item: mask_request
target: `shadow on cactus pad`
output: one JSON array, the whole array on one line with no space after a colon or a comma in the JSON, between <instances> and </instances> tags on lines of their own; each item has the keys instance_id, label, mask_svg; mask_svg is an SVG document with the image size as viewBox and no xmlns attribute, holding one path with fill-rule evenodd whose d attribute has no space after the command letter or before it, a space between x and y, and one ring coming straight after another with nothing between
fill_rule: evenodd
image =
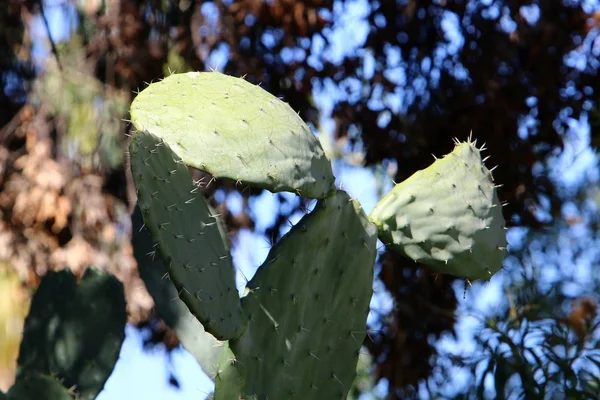
<instances>
[{"instance_id":1,"label":"shadow on cactus pad","mask_svg":"<svg viewBox=\"0 0 600 400\"><path fill-rule=\"evenodd\" d=\"M85 273L79 285L71 271L49 272L45 277L33 297L29 314L26 320L18 361L18 371L15 385L8 394L10 399L13 390L20 390L20 398L37 398L31 390L37 389L35 385L26 385L33 376L51 386L47 381L54 380L61 383L64 388L69 388L78 399L94 399L103 388L116 363L124 337L124 330L126 322L126 307L122 284L112 275L90 268ZM60 395L56 397L42 397L45 398L60 399L64 396Z\"/></svg>"}]
</instances>

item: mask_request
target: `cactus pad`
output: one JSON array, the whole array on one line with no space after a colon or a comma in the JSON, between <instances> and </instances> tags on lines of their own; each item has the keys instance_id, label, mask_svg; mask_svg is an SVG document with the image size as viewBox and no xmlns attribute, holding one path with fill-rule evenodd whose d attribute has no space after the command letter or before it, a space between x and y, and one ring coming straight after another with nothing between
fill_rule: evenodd
<instances>
[{"instance_id":1,"label":"cactus pad","mask_svg":"<svg viewBox=\"0 0 600 400\"><path fill-rule=\"evenodd\" d=\"M134 125L139 131L147 131L163 139L186 164L207 172L219 178L227 178L276 192L283 191L295 192L309 198L322 198L334 189L334 180L330 163L327 159L318 139L292 108L263 89L244 80L214 72L191 72L183 74L174 74L161 81L152 84L138 94L131 105L131 118Z\"/></svg>"},{"instance_id":2,"label":"cactus pad","mask_svg":"<svg viewBox=\"0 0 600 400\"><path fill-rule=\"evenodd\" d=\"M190 173L178 157L162 139L146 132L137 132L130 145L131 165L134 180L138 194L138 202L146 225L163 259L169 277L177 289L180 297L209 333L221 340L230 339L241 335L245 322L234 277L234 271L227 243L228 239L215 212L194 183Z\"/></svg>"},{"instance_id":3,"label":"cactus pad","mask_svg":"<svg viewBox=\"0 0 600 400\"><path fill-rule=\"evenodd\" d=\"M345 192L339 191L320 201L313 212L302 219L271 251L265 262L248 285L248 293L242 300L243 307L249 317L248 327L240 338L229 342L236 359L224 359L217 379L215 396L216 400L245 399L345 399L355 376L358 357L366 332L366 323L372 291L373 269L376 253L376 227L370 223L357 203L351 200Z\"/></svg>"},{"instance_id":4,"label":"cactus pad","mask_svg":"<svg viewBox=\"0 0 600 400\"><path fill-rule=\"evenodd\" d=\"M222 353L229 351L227 342L220 342L213 336L205 331L203 326L190 312L188 308L178 297L178 292L170 280L165 278L165 269L161 257L152 255L155 249L149 233L144 225L140 209L136 207L132 218L134 255L137 261L140 274L148 291L154 299L157 313L170 328L174 330L180 342L196 359L206 374L214 377L218 367Z\"/></svg>"},{"instance_id":5,"label":"cactus pad","mask_svg":"<svg viewBox=\"0 0 600 400\"><path fill-rule=\"evenodd\" d=\"M438 272L474 280L487 280L502 267L507 245L504 229L505 223L491 173L483 164L479 149L469 141L462 143L457 142L453 152L436 161L428 168L417 172L405 181L395 186L378 204L370 215L370 219L378 226L380 238L386 245L398 250L410 258L428 265Z\"/></svg>"},{"instance_id":6,"label":"cactus pad","mask_svg":"<svg viewBox=\"0 0 600 400\"><path fill-rule=\"evenodd\" d=\"M32 299L31 308L25 324L18 362L19 370L17 381L21 380L21 375L40 374L56 377L67 388L73 387L81 400L94 399L103 388L106 381L112 372L119 355L123 340L127 315L122 283L111 275L89 267L78 287L74 275L68 270L47 273Z\"/></svg>"},{"instance_id":7,"label":"cactus pad","mask_svg":"<svg viewBox=\"0 0 600 400\"><path fill-rule=\"evenodd\" d=\"M19 377L5 396L0 391L0 400L4 399L9 400L73 400L75 397L53 377L34 373L27 373Z\"/></svg>"}]
</instances>

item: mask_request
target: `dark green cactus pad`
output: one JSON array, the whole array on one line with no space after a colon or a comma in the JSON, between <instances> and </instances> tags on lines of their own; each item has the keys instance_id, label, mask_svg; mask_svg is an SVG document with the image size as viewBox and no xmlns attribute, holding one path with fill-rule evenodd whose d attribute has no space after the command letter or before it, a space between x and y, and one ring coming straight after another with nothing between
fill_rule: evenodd
<instances>
[{"instance_id":1,"label":"dark green cactus pad","mask_svg":"<svg viewBox=\"0 0 600 400\"><path fill-rule=\"evenodd\" d=\"M240 338L229 342L236 358L224 359L216 384L215 399L220 400L243 399L345 399L355 377L358 357L366 332L366 321L372 294L373 266L376 255L377 228L367 219L357 202L351 200L345 192L340 191L319 202L314 211L302 219L271 251L265 262L248 285L248 293L242 300L243 307L249 316L248 327Z\"/></svg>"},{"instance_id":2,"label":"dark green cactus pad","mask_svg":"<svg viewBox=\"0 0 600 400\"><path fill-rule=\"evenodd\" d=\"M244 80L214 72L191 72L183 74L174 74L161 81L152 84L138 94L131 106L131 118L134 125L139 131L147 131L160 137L170 145L186 164L207 172L219 178L227 178L275 192L290 191L312 198L322 198L335 189L331 166L317 137L291 107L263 89Z\"/></svg>"},{"instance_id":3,"label":"dark green cactus pad","mask_svg":"<svg viewBox=\"0 0 600 400\"><path fill-rule=\"evenodd\" d=\"M488 280L501 268L506 252L505 222L491 173L482 162L480 151L472 142L457 143L454 151L424 170L419 171L392 189L378 204L370 215L371 220L378 226L381 240L388 246L399 251L414 260L424 263L438 272L472 280Z\"/></svg>"},{"instance_id":4,"label":"dark green cactus pad","mask_svg":"<svg viewBox=\"0 0 600 400\"><path fill-rule=\"evenodd\" d=\"M106 381L112 372L119 355L124 336L126 320L126 306L122 283L111 275L89 267L78 286L75 277L69 269L58 272L48 272L33 297L29 314L25 322L23 337L18 360L18 381L22 374L38 373L56 377L67 388L73 387L80 399L94 399L103 388Z\"/></svg>"},{"instance_id":5,"label":"dark green cactus pad","mask_svg":"<svg viewBox=\"0 0 600 400\"><path fill-rule=\"evenodd\" d=\"M0 400L72 400L76 397L70 394L68 390L53 377L34 373L28 373L20 376L15 383L5 396L0 391Z\"/></svg>"},{"instance_id":6,"label":"dark green cactus pad","mask_svg":"<svg viewBox=\"0 0 600 400\"><path fill-rule=\"evenodd\" d=\"M175 287L165 274L166 270L160 256L153 256L155 249L149 233L144 225L140 209L136 207L132 217L133 227L133 241L134 254L137 261L140 274L148 291L154 299L156 312L175 333L185 349L193 355L208 376L214 377L217 372L222 353L230 352L227 342L218 341L215 337L205 331L203 326L190 312L188 308L178 297L178 293Z\"/></svg>"},{"instance_id":7,"label":"dark green cactus pad","mask_svg":"<svg viewBox=\"0 0 600 400\"><path fill-rule=\"evenodd\" d=\"M217 215L194 183L190 173L178 157L163 140L149 133L137 132L130 145L131 165L134 180L138 194L138 202L145 224L157 246L156 256L162 256L168 275L184 303L205 328L220 341L238 337L245 326L245 319L240 303L239 295L235 285L234 270L228 247L228 238Z\"/></svg>"}]
</instances>

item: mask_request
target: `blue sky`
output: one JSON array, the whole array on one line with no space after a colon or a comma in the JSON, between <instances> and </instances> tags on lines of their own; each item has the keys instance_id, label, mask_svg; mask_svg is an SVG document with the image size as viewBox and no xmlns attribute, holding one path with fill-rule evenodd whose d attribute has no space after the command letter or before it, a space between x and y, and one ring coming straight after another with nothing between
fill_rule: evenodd
<instances>
[{"instance_id":1,"label":"blue sky","mask_svg":"<svg viewBox=\"0 0 600 400\"><path fill-rule=\"evenodd\" d=\"M149 352L142 349L142 336L135 328L128 328L120 359L99 400L114 400L135 398L154 399L201 399L211 390L211 385L194 360L187 352L180 350L174 351L169 358L160 346ZM463 286L457 285L456 290L460 303L457 327L458 339L444 338L436 345L441 349L452 353L459 349L463 356L477 350L471 337L480 329L480 321L469 314L474 311L479 315L491 315L496 308L504 306L506 299L503 286L510 277L509 273L498 273L490 283L473 285L463 301ZM564 133L567 139L566 150L552 161L551 175L553 179L562 184L566 191L581 187L582 182L593 183L598 182L597 156L590 146L589 125L585 114L578 120L568 117L569 131ZM333 45L329 47L317 40L311 45L333 62L347 53L357 51L367 34L368 26L364 19L366 12L364 0L355 0L334 6L333 18L336 22L328 34ZM339 159L333 167L340 185L362 203L367 213L371 210L383 193L376 184L375 174L386 183L384 192L391 188L391 182L380 171L350 165ZM240 290L268 254L269 246L264 236L243 230L232 251L235 264L240 270L237 279ZM45 0L47 15L55 42L66 40L77 23L73 10L65 0ZM327 82L324 86L315 89L315 97L323 115L318 130L326 149L331 147L333 123L328 117L334 100L343 94ZM251 202L251 210L256 219L258 229L268 225L274 214L273 210L276 205L273 194L265 192ZM35 16L33 24L34 54L41 64L48 53L45 28L40 18ZM442 27L451 44L442 51L455 52L462 46L462 38L455 28L459 22L452 13L446 13ZM590 278L590 270L600 255L590 252L575 265L569 264L582 281ZM388 58L397 60L398 67L387 72L392 79L400 83L404 80L400 54L390 49ZM390 299L377 287L373 305L378 309L390 309ZM466 383L466 373L457 369L448 386L453 390ZM522 13L532 25L537 19L540 10L533 5L522 8ZM223 48L221 52L212 55L209 63L211 67L218 68L227 56L227 49ZM376 100L384 103L399 112L405 106L395 96ZM513 229L508 232L509 244L520 243L526 231L522 229ZM585 237L585 230L580 232L575 229L562 236L564 241ZM178 391L167 385L170 370L174 373L182 387ZM585 66L584 55L574 53L566 63ZM362 51L365 67L365 74L369 74L373 60L368 52ZM523 127L533 122L535 113L535 99L531 101L532 114L523 118ZM241 206L235 195L227 200L233 212ZM508 31L514 28L514 21L503 19L503 27ZM301 218L301 213L291 218L293 224ZM565 213L578 212L566 206ZM597 6L597 2L589 2L589 7ZM465 72L456 70L457 77ZM361 93L358 85L354 93ZM293 51L285 57L294 57ZM210 5L205 11L210 14ZM317 64L317 58L310 61ZM558 272L552 276L560 277Z\"/></svg>"}]
</instances>

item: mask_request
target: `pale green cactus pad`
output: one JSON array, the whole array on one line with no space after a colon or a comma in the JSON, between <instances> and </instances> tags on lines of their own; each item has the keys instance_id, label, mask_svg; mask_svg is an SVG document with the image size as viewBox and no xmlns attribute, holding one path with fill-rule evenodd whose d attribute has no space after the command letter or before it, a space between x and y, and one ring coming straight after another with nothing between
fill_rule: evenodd
<instances>
[{"instance_id":1,"label":"pale green cactus pad","mask_svg":"<svg viewBox=\"0 0 600 400\"><path fill-rule=\"evenodd\" d=\"M155 256L162 256L169 277L177 289L180 297L205 328L218 339L223 340L238 337L243 329L245 321L234 277L234 270L228 246L228 238L217 215L194 183L192 176L183 163L163 140L147 132L136 132L130 146L131 165L133 177L138 194L138 202L145 224L153 240L157 243Z\"/></svg>"},{"instance_id":2,"label":"pale green cactus pad","mask_svg":"<svg viewBox=\"0 0 600 400\"><path fill-rule=\"evenodd\" d=\"M419 171L403 182L397 185L382 199L371 213L370 218L379 228L379 238L387 245L414 260L424 263L438 272L472 280L487 280L501 268L506 252L505 222L491 173L482 162L480 151L471 141L457 143L453 152L436 161L427 169Z\"/></svg>"},{"instance_id":3,"label":"pale green cactus pad","mask_svg":"<svg viewBox=\"0 0 600 400\"><path fill-rule=\"evenodd\" d=\"M334 179L329 161L326 157L317 137L291 107L263 89L244 80L214 72L192 72L183 74L174 74L145 88L134 100L131 106L131 117L133 125L140 131L147 131L163 139L178 154L185 164L207 172L218 178L226 178L275 192L290 191L312 198L323 198L334 189Z\"/></svg>"},{"instance_id":4,"label":"pale green cactus pad","mask_svg":"<svg viewBox=\"0 0 600 400\"><path fill-rule=\"evenodd\" d=\"M373 269L376 253L377 229L368 219L358 204L344 192L340 191L320 201L313 212L302 219L271 251L265 262L248 285L248 292L242 303L249 320L247 328L239 339L229 341L236 358L224 358L216 384L215 398L219 400L246 399L345 399L355 376L359 352L366 334L366 323L372 291Z\"/></svg>"}]
</instances>

